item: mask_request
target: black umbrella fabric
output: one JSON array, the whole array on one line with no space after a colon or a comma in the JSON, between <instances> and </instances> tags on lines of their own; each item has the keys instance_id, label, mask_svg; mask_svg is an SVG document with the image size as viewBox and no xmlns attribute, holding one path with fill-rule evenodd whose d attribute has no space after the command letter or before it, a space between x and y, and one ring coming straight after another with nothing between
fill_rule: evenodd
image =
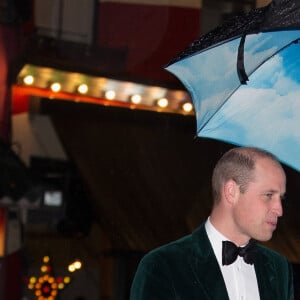
<instances>
[{"instance_id":1,"label":"black umbrella fabric","mask_svg":"<svg viewBox=\"0 0 300 300\"><path fill-rule=\"evenodd\" d=\"M252 10L247 13L241 13L229 19L223 24L196 40L173 59L168 64L166 67L195 54L203 50L217 45L228 40L248 34L258 33L259 32L298 28L300 27L300 1L294 0L275 0L266 6Z\"/></svg>"}]
</instances>

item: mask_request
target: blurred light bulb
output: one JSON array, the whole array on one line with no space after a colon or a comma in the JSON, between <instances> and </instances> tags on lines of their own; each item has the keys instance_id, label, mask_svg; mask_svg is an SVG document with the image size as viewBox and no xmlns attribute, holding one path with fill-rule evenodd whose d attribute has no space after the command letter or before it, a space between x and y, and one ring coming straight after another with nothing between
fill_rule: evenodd
<instances>
[{"instance_id":1,"label":"blurred light bulb","mask_svg":"<svg viewBox=\"0 0 300 300\"><path fill-rule=\"evenodd\" d=\"M79 93L84 94L86 94L88 91L88 86L85 84L81 84L77 87L79 88L77 89Z\"/></svg>"},{"instance_id":2,"label":"blurred light bulb","mask_svg":"<svg viewBox=\"0 0 300 300\"><path fill-rule=\"evenodd\" d=\"M113 90L109 90L105 92L105 98L109 100L111 100L115 99L116 95L116 92Z\"/></svg>"},{"instance_id":3,"label":"blurred light bulb","mask_svg":"<svg viewBox=\"0 0 300 300\"><path fill-rule=\"evenodd\" d=\"M130 101L135 104L137 104L141 103L142 99L141 95L137 94L135 94L130 97Z\"/></svg>"},{"instance_id":4,"label":"blurred light bulb","mask_svg":"<svg viewBox=\"0 0 300 300\"><path fill-rule=\"evenodd\" d=\"M34 77L32 75L28 75L24 77L23 80L24 84L28 85L32 85L34 81Z\"/></svg>"},{"instance_id":5,"label":"blurred light bulb","mask_svg":"<svg viewBox=\"0 0 300 300\"><path fill-rule=\"evenodd\" d=\"M61 89L61 84L57 82L53 82L55 83L52 83L50 87L53 92L59 92Z\"/></svg>"},{"instance_id":6,"label":"blurred light bulb","mask_svg":"<svg viewBox=\"0 0 300 300\"><path fill-rule=\"evenodd\" d=\"M75 264L70 264L68 267L69 272L74 272L76 269L74 265Z\"/></svg>"},{"instance_id":7,"label":"blurred light bulb","mask_svg":"<svg viewBox=\"0 0 300 300\"><path fill-rule=\"evenodd\" d=\"M185 102L182 106L183 111L187 112L191 112L193 109L193 105L189 102Z\"/></svg>"},{"instance_id":8,"label":"blurred light bulb","mask_svg":"<svg viewBox=\"0 0 300 300\"><path fill-rule=\"evenodd\" d=\"M162 108L166 108L168 105L168 99L164 98L162 98L157 101L157 105Z\"/></svg>"},{"instance_id":9,"label":"blurred light bulb","mask_svg":"<svg viewBox=\"0 0 300 300\"><path fill-rule=\"evenodd\" d=\"M73 264L75 268L76 269L80 269L82 265L82 264L80 260L76 260L76 262L75 260Z\"/></svg>"},{"instance_id":10,"label":"blurred light bulb","mask_svg":"<svg viewBox=\"0 0 300 300\"><path fill-rule=\"evenodd\" d=\"M65 285L63 284L65 283L59 283L58 285L58 289L63 289Z\"/></svg>"},{"instance_id":11,"label":"blurred light bulb","mask_svg":"<svg viewBox=\"0 0 300 300\"><path fill-rule=\"evenodd\" d=\"M37 281L37 278L35 277L30 277L29 281L32 285L33 284Z\"/></svg>"},{"instance_id":12,"label":"blurred light bulb","mask_svg":"<svg viewBox=\"0 0 300 300\"><path fill-rule=\"evenodd\" d=\"M46 271L47 273L47 269L48 269L46 265L42 265L41 268L41 272L45 273Z\"/></svg>"},{"instance_id":13,"label":"blurred light bulb","mask_svg":"<svg viewBox=\"0 0 300 300\"><path fill-rule=\"evenodd\" d=\"M66 284L70 283L71 279L69 276L65 276L67 277L64 277L64 283Z\"/></svg>"},{"instance_id":14,"label":"blurred light bulb","mask_svg":"<svg viewBox=\"0 0 300 300\"><path fill-rule=\"evenodd\" d=\"M48 256L44 256L43 258L43 262L46 263L48 263L50 261L50 257Z\"/></svg>"}]
</instances>

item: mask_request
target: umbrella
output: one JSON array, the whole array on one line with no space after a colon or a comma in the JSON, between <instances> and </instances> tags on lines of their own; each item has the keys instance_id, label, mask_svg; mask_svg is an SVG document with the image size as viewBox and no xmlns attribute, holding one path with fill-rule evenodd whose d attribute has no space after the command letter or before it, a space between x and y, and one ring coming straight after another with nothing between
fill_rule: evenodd
<instances>
[{"instance_id":1,"label":"umbrella","mask_svg":"<svg viewBox=\"0 0 300 300\"><path fill-rule=\"evenodd\" d=\"M296 0L277 0L266 6L232 18L228 22L196 40L166 66L166 70L174 74L184 85L192 97L197 121L197 136L212 138L238 145L259 147L269 151L276 155L284 163L300 172L300 3Z\"/></svg>"}]
</instances>

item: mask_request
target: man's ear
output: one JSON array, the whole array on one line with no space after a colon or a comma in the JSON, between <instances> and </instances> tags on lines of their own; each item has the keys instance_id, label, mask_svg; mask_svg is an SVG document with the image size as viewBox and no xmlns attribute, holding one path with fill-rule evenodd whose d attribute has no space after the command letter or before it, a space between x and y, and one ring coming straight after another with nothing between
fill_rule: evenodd
<instances>
[{"instance_id":1,"label":"man's ear","mask_svg":"<svg viewBox=\"0 0 300 300\"><path fill-rule=\"evenodd\" d=\"M236 182L233 179L229 179L224 185L224 191L225 201L229 204L234 204L238 198L239 193L240 191L239 187Z\"/></svg>"}]
</instances>

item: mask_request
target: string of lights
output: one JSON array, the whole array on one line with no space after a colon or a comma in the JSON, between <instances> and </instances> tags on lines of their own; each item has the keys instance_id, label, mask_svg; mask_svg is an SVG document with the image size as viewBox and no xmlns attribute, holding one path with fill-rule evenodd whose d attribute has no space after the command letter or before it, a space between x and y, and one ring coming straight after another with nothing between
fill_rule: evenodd
<instances>
[{"instance_id":1,"label":"string of lights","mask_svg":"<svg viewBox=\"0 0 300 300\"><path fill-rule=\"evenodd\" d=\"M51 68L32 65L25 65L20 72L17 78L17 85L25 87L34 87L40 89L49 91L51 95L51 99L61 99L61 93L67 94L75 101L85 100L87 102L97 103L107 105L123 106L133 109L155 110L159 112L170 112L182 114L194 114L193 106L189 94L183 90L176 90L168 89L163 87L146 85L127 81L118 80L102 77L98 77L85 74L70 72ZM94 99L91 101L87 101L88 97Z\"/></svg>"}]
</instances>

